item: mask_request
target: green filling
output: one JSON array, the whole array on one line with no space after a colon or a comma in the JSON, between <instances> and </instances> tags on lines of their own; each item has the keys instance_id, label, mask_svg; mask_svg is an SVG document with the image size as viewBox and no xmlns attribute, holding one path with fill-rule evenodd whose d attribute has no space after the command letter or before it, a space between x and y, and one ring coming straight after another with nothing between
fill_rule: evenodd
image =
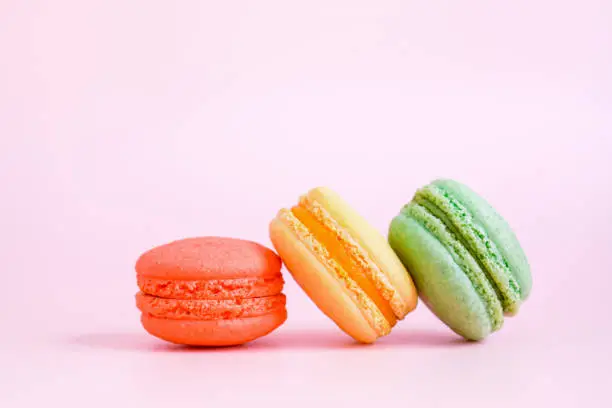
<instances>
[{"instance_id":1,"label":"green filling","mask_svg":"<svg viewBox=\"0 0 612 408\"><path fill-rule=\"evenodd\" d=\"M466 275L482 301L483 301L492 325L492 331L498 330L502 326L503 320L503 307L493 285L489 280L486 274L472 255L466 248L457 235L445 225L437 215L431 212L424 206L414 203L410 203L401 211L419 223L437 239L448 251L456 263Z\"/></svg>"},{"instance_id":2,"label":"green filling","mask_svg":"<svg viewBox=\"0 0 612 408\"><path fill-rule=\"evenodd\" d=\"M454 228L452 228L452 224L450 224L445 214L437 207L430 202L423 200L424 201L417 203L426 209L429 213L439 220L446 227L456 240L463 245L463 247L469 251L469 245L461 234ZM483 275L487 280L495 292L498 299L502 299L502 295L499 290L496 283L490 278L486 272L483 272ZM474 254L470 252L471 255L474 260L479 263L479 266L482 271L486 271L482 264Z\"/></svg>"},{"instance_id":3,"label":"green filling","mask_svg":"<svg viewBox=\"0 0 612 408\"><path fill-rule=\"evenodd\" d=\"M414 198L415 202L425 207L445 225L462 242L473 257L480 265L487 275L487 279L494 285L496 292L500 298L505 312L513 313L517 310L520 303L521 295L520 287L516 279L511 273L508 263L501 254L494 242L490 240L483 228L475 222L469 211L449 193L437 185L429 185L417 191Z\"/></svg>"}]
</instances>

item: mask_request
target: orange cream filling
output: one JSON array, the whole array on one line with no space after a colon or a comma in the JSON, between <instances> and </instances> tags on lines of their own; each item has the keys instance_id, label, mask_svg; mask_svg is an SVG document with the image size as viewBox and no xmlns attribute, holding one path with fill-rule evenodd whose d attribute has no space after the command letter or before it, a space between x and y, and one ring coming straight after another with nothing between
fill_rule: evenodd
<instances>
[{"instance_id":1,"label":"orange cream filling","mask_svg":"<svg viewBox=\"0 0 612 408\"><path fill-rule=\"evenodd\" d=\"M332 258L345 270L349 277L363 290L376 306L391 326L395 325L397 318L391 307L389 301L385 300L374 284L368 277L363 268L351 254L350 249L347 244L338 238L339 234L335 231L333 226L318 219L306 208L301 203L291 209L292 214L301 222L321 245L326 248ZM363 250L361 256L367 256Z\"/></svg>"}]
</instances>

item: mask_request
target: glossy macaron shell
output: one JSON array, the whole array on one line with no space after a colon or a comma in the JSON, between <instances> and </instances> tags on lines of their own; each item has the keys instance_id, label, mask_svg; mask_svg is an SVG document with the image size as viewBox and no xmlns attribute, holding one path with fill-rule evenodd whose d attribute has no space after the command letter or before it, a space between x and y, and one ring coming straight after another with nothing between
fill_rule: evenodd
<instances>
[{"instance_id":1,"label":"glossy macaron shell","mask_svg":"<svg viewBox=\"0 0 612 408\"><path fill-rule=\"evenodd\" d=\"M502 327L504 314L513 315L517 313L522 302L528 295L531 288L531 276L525 256L513 232L507 224L486 201L462 184L451 180L438 180L418 190L412 200L391 223L389 234L389 242L413 276L421 297L433 312L452 329L466 338L479 340Z\"/></svg>"},{"instance_id":2,"label":"glossy macaron shell","mask_svg":"<svg viewBox=\"0 0 612 408\"><path fill-rule=\"evenodd\" d=\"M219 237L199 237L179 240L151 249L140 256L135 267L138 275L152 279L194 281L216 279L228 280L229 279L278 277L281 266L281 260L274 252L255 242L240 239Z\"/></svg>"},{"instance_id":3,"label":"glossy macaron shell","mask_svg":"<svg viewBox=\"0 0 612 408\"><path fill-rule=\"evenodd\" d=\"M281 260L274 252L255 242L231 238L213 237L204 237L179 240L152 249L144 253L136 262L137 283L142 292L164 298L195 299L219 299L250 298L276 295L283 290L284 280L280 272Z\"/></svg>"},{"instance_id":4,"label":"glossy macaron shell","mask_svg":"<svg viewBox=\"0 0 612 408\"><path fill-rule=\"evenodd\" d=\"M152 249L143 254L136 263L137 280L140 291L136 296L136 305L142 313L141 322L146 330L153 335L168 341L181 344L211 346L235 345L256 339L272 331L286 320L285 296L281 293L284 283L280 270L281 264L280 258L271 250L259 244L245 240L217 237L202 237L175 241Z\"/></svg>"},{"instance_id":5,"label":"glossy macaron shell","mask_svg":"<svg viewBox=\"0 0 612 408\"><path fill-rule=\"evenodd\" d=\"M283 309L275 313L269 313L264 315L246 318L209 320L185 320L158 318L148 314L142 314L141 321L144 328L152 335L169 342L182 345L215 347L216 346L232 346L247 343L269 334L285 322L288 313Z\"/></svg>"}]
</instances>

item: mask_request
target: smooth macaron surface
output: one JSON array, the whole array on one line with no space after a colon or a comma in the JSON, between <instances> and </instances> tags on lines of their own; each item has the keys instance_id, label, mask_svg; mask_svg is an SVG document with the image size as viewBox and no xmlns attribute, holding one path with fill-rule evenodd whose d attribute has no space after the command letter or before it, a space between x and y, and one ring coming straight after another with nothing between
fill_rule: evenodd
<instances>
[{"instance_id":1,"label":"smooth macaron surface","mask_svg":"<svg viewBox=\"0 0 612 408\"><path fill-rule=\"evenodd\" d=\"M152 249L141 255L136 264L137 275L156 279L189 280L231 279L263 277L278 277L281 266L281 259L272 251L255 242L233 238L215 237L202 237L178 240Z\"/></svg>"},{"instance_id":2,"label":"smooth macaron surface","mask_svg":"<svg viewBox=\"0 0 612 408\"><path fill-rule=\"evenodd\" d=\"M281 274L281 260L273 251L257 243L239 239L216 237L201 237L175 241L152 249L143 254L136 263L137 280L140 291L136 296L136 305L142 313L141 323L148 332L167 341L182 344L215 346L239 344L253 340L272 331L286 320L285 297L282 292L284 281Z\"/></svg>"},{"instance_id":3,"label":"smooth macaron surface","mask_svg":"<svg viewBox=\"0 0 612 408\"><path fill-rule=\"evenodd\" d=\"M150 334L166 341L177 344L195 346L229 346L243 344L255 340L268 334L284 323L287 317L286 309L279 312L246 318L207 320L185 320L158 318L148 314L142 314L141 323Z\"/></svg>"},{"instance_id":4,"label":"smooth macaron surface","mask_svg":"<svg viewBox=\"0 0 612 408\"><path fill-rule=\"evenodd\" d=\"M249 298L275 295L281 292L284 282L280 273L281 260L274 252L255 242L231 238L213 237L201 237L175 241L152 249L146 252L137 260L136 267L138 285L143 292L161 297L193 299L216 299Z\"/></svg>"},{"instance_id":5,"label":"smooth macaron surface","mask_svg":"<svg viewBox=\"0 0 612 408\"><path fill-rule=\"evenodd\" d=\"M531 291L531 276L528 263L515 235L503 218L482 198L466 186L453 180L437 180L418 190L410 203L406 205L392 221L389 231L389 243L412 275L424 303L446 324L457 333L468 339L479 340L502 327L504 315L515 315Z\"/></svg>"}]
</instances>

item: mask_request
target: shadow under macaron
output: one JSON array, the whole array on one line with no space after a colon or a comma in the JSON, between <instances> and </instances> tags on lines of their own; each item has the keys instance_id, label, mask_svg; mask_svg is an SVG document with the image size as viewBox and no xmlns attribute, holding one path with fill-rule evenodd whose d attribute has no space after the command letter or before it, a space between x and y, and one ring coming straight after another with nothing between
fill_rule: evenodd
<instances>
[{"instance_id":1,"label":"shadow under macaron","mask_svg":"<svg viewBox=\"0 0 612 408\"><path fill-rule=\"evenodd\" d=\"M129 352L176 353L223 353L227 352L238 353L269 352L281 350L318 350L367 349L378 350L400 348L412 349L449 348L471 346L479 343L465 340L451 332L421 329L414 330L398 331L379 339L374 344L363 344L356 342L348 336L338 330L319 328L292 329L281 329L269 335L245 344L232 346L214 347L191 346L175 344L162 341L144 333L123 332L91 333L82 334L68 339L69 344L75 346Z\"/></svg>"},{"instance_id":2,"label":"shadow under macaron","mask_svg":"<svg viewBox=\"0 0 612 408\"><path fill-rule=\"evenodd\" d=\"M280 330L274 334L243 346L249 350L258 351L290 349L301 350L312 350L316 349L323 350L333 350L350 349L379 350L395 348L432 348L466 346L476 343L464 340L464 339L454 334L440 331L423 330L399 331L378 339L374 344L364 344L357 342L339 330L322 329L298 329Z\"/></svg>"}]
</instances>

